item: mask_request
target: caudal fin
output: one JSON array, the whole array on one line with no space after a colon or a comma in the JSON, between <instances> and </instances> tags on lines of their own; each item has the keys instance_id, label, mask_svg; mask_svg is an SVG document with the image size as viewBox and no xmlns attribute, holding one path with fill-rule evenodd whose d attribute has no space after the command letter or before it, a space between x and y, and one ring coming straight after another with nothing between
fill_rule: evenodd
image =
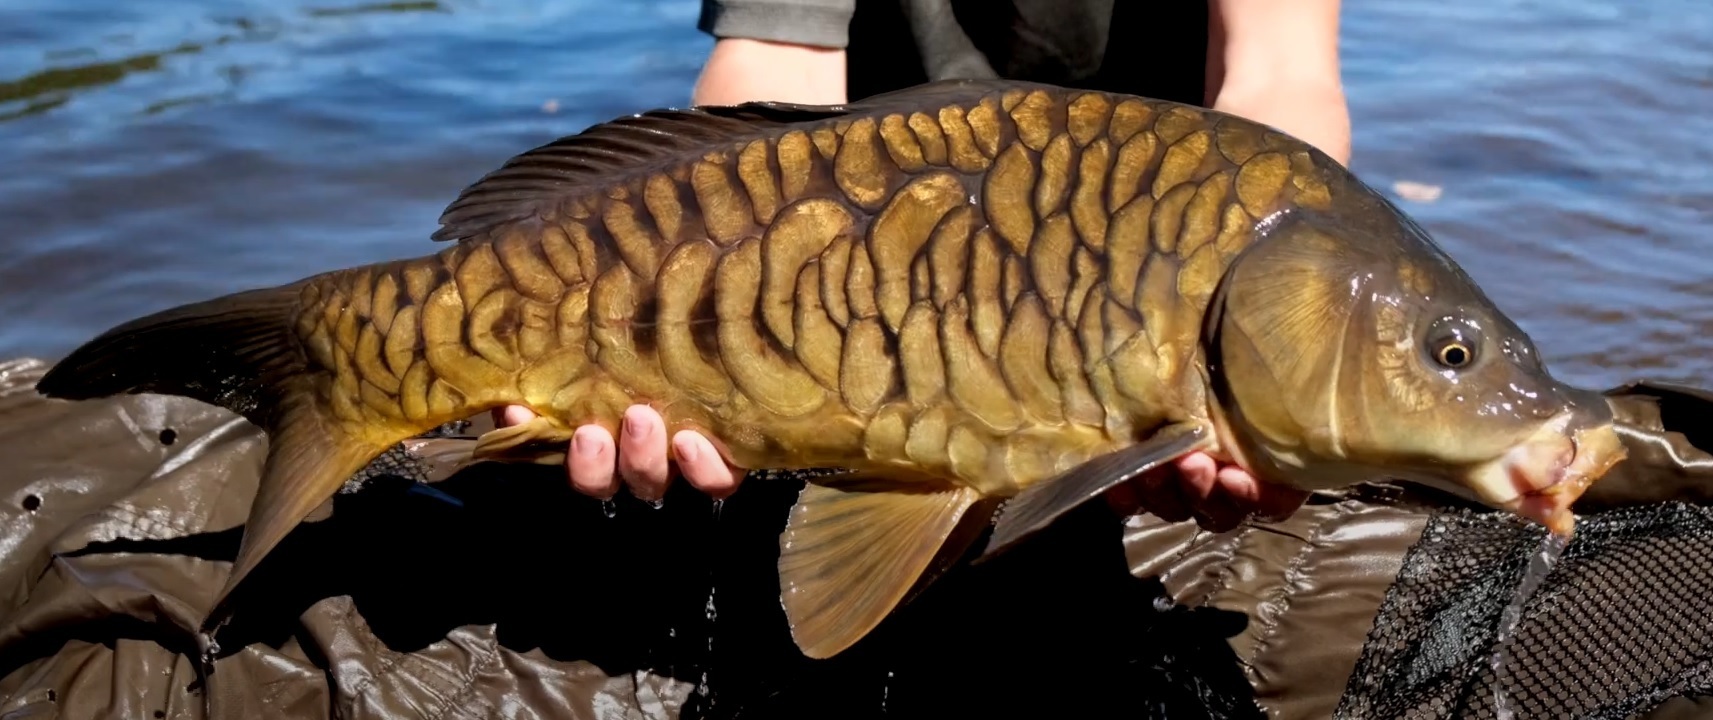
<instances>
[{"instance_id":1,"label":"caudal fin","mask_svg":"<svg viewBox=\"0 0 1713 720\"><path fill-rule=\"evenodd\" d=\"M289 335L300 291L296 285L243 292L174 308L119 325L81 346L60 361L36 383L38 392L50 398L81 400L130 393L156 393L183 396L220 406L243 415L266 429L279 409L280 389L286 381L305 372L306 360Z\"/></svg>"},{"instance_id":2,"label":"caudal fin","mask_svg":"<svg viewBox=\"0 0 1713 720\"><path fill-rule=\"evenodd\" d=\"M231 575L216 599L205 629L223 615L228 595L297 524L336 492L345 480L386 448L378 432L350 433L333 415L315 386L309 361L293 332L301 284L243 292L167 310L113 328L70 353L37 382L37 392L54 399L81 400L130 393L157 393L191 398L236 411L269 434L268 454Z\"/></svg>"}]
</instances>

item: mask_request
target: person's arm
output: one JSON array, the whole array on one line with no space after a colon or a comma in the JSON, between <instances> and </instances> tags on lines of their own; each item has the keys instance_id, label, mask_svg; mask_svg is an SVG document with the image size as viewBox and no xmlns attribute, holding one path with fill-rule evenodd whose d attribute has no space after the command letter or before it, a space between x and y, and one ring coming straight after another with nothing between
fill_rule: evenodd
<instances>
[{"instance_id":1,"label":"person's arm","mask_svg":"<svg viewBox=\"0 0 1713 720\"><path fill-rule=\"evenodd\" d=\"M846 99L845 51L841 48L830 48L743 38L722 38L717 41L695 86L692 100L694 105L729 105L758 100L827 105L844 103Z\"/></svg>"},{"instance_id":2,"label":"person's arm","mask_svg":"<svg viewBox=\"0 0 1713 720\"><path fill-rule=\"evenodd\" d=\"M1349 111L1342 85L1339 49L1339 0L1210 0L1208 106L1271 125L1318 147L1341 163L1348 164L1351 148Z\"/></svg>"},{"instance_id":3,"label":"person's arm","mask_svg":"<svg viewBox=\"0 0 1713 720\"><path fill-rule=\"evenodd\" d=\"M699 29L717 38L693 92L694 105L727 105L759 100L814 104L838 104L846 101L845 47L855 0L703 0Z\"/></svg>"}]
</instances>

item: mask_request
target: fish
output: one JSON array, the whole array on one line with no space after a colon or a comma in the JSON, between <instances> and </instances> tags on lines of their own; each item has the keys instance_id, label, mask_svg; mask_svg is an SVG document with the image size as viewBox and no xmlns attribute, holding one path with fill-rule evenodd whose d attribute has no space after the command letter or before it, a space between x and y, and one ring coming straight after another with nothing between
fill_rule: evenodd
<instances>
[{"instance_id":1,"label":"fish","mask_svg":"<svg viewBox=\"0 0 1713 720\"><path fill-rule=\"evenodd\" d=\"M1156 99L1017 81L951 79L826 107L775 102L655 109L609 120L518 154L464 189L441 213L436 253L342 269L172 308L118 325L72 351L37 383L39 393L68 402L138 392L178 395L225 407L266 431L269 448L237 556L203 628L217 628L232 592L288 533L376 455L428 429L508 404L530 407L536 419L480 435L467 449L470 462L560 462L575 428L591 422L614 429L631 403L652 404L674 429L700 430L739 468L842 468L803 487L779 540L780 597L795 644L811 659L841 654L958 561L989 562L1113 486L1195 451L1241 466L1263 482L1311 491L1391 479L1432 486L1571 534L1574 499L1626 454L1603 396L1552 376L1530 338L1413 219L1329 156L1279 129L1227 113Z\"/></svg>"}]
</instances>

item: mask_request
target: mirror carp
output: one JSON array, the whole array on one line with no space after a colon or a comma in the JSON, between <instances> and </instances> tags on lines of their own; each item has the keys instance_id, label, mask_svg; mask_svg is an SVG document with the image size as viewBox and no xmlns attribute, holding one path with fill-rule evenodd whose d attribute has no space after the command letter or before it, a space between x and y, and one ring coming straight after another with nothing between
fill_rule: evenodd
<instances>
[{"instance_id":1,"label":"mirror carp","mask_svg":"<svg viewBox=\"0 0 1713 720\"><path fill-rule=\"evenodd\" d=\"M806 486L780 539L781 598L796 643L808 657L829 658L857 642L944 567L980 548L978 561L1001 553L1107 489L1195 450L1242 466L1262 481L1315 491L1384 478L1424 483L1571 533L1571 502L1625 454L1604 397L1553 378L1530 340L1404 212L1322 152L1273 128L1206 108L1018 81L942 81L830 108L772 103L650 111L604 123L520 154L464 190L444 212L435 240L455 241L434 254L340 270L166 310L117 326L69 354L37 384L43 395L72 400L142 392L180 395L232 409L268 432L269 452L232 572L204 627L215 627L231 592L272 548L373 458L417 433L500 406L525 405L539 417L470 442L470 461L560 462L575 427L593 421L614 430L627 405L650 402L674 429L700 429L739 467L849 469Z\"/></svg>"}]
</instances>

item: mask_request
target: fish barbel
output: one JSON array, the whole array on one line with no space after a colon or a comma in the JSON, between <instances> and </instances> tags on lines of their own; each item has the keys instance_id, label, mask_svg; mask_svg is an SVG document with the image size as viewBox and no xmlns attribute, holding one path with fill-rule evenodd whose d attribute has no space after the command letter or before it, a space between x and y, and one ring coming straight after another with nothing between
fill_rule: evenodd
<instances>
[{"instance_id":1,"label":"fish barbel","mask_svg":"<svg viewBox=\"0 0 1713 720\"><path fill-rule=\"evenodd\" d=\"M1528 338L1430 238L1390 202L1314 147L1254 121L1171 102L1019 82L943 81L831 108L768 103L647 112L605 123L521 154L466 189L445 211L435 239L457 241L431 255L346 269L166 310L116 327L72 352L38 383L40 393L69 400L148 391L184 396L238 411L269 434L269 451L233 570L207 618L214 624L233 589L285 535L379 453L427 429L507 404L529 406L539 417L480 437L472 460L557 461L577 426L595 422L614 430L627 405L652 403L675 429L701 430L740 468L849 468L805 487L781 537L782 600L797 646L810 657L834 656L861 638L993 526L980 557L992 557L1117 483L1195 450L1239 464L1263 481L1311 491L1389 477L1432 485L1570 533L1572 501L1625 454L1603 397L1553 379Z\"/></svg>"}]
</instances>

